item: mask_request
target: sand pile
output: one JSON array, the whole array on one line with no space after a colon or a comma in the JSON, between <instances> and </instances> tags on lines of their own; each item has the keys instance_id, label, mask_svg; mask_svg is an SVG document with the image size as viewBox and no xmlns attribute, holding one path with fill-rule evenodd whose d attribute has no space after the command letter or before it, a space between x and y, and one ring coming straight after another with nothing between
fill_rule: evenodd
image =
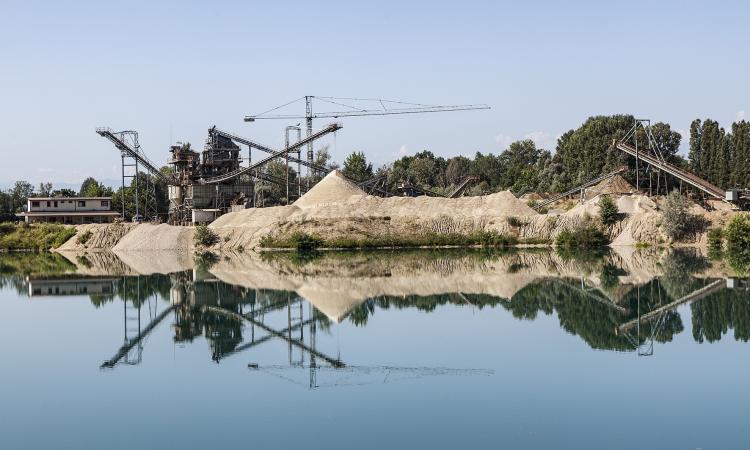
<instances>
[{"instance_id":1,"label":"sand pile","mask_svg":"<svg viewBox=\"0 0 750 450\"><path fill-rule=\"evenodd\" d=\"M447 216L459 219L487 217L492 218L512 216L530 216L539 214L517 198L509 191L505 191L485 196L463 197L453 199L423 196L417 197L392 197L384 198L371 196L353 195L343 201L320 204L315 209L306 209L299 212L300 216L307 218L366 217L388 217L395 218L399 217L430 218Z\"/></svg>"},{"instance_id":2,"label":"sand pile","mask_svg":"<svg viewBox=\"0 0 750 450\"><path fill-rule=\"evenodd\" d=\"M536 192L530 192L524 194L519 197L520 200L525 201L538 201L543 200L549 197L549 195Z\"/></svg>"},{"instance_id":3,"label":"sand pile","mask_svg":"<svg viewBox=\"0 0 750 450\"><path fill-rule=\"evenodd\" d=\"M586 189L585 196L588 200L599 195L609 194L620 195L633 193L636 191L635 187L628 182L621 176L619 174L607 179L606 179L595 185Z\"/></svg>"},{"instance_id":4,"label":"sand pile","mask_svg":"<svg viewBox=\"0 0 750 450\"><path fill-rule=\"evenodd\" d=\"M628 214L649 213L654 212L658 209L656 203L648 197L643 195L632 195L628 196L622 196L616 200L619 212Z\"/></svg>"},{"instance_id":5,"label":"sand pile","mask_svg":"<svg viewBox=\"0 0 750 450\"><path fill-rule=\"evenodd\" d=\"M651 213L656 211L657 207L653 200L644 195L625 195L619 197L615 200L619 212L625 214ZM565 215L574 216L581 216L585 215L594 216L598 215L600 210L599 204L603 196L598 195L576 206L565 213Z\"/></svg>"},{"instance_id":6,"label":"sand pile","mask_svg":"<svg viewBox=\"0 0 750 450\"><path fill-rule=\"evenodd\" d=\"M137 225L129 223L115 223L111 224L88 224L76 226L76 234L56 250L61 251L81 251L94 250L99 251L112 249L118 242L118 241ZM86 236L85 240L82 236Z\"/></svg>"},{"instance_id":7,"label":"sand pile","mask_svg":"<svg viewBox=\"0 0 750 450\"><path fill-rule=\"evenodd\" d=\"M293 204L300 208L308 208L323 204L334 203L345 201L353 195L366 196L367 194L356 185L344 177L338 170L334 170L327 175L310 190L297 200Z\"/></svg>"},{"instance_id":8,"label":"sand pile","mask_svg":"<svg viewBox=\"0 0 750 450\"><path fill-rule=\"evenodd\" d=\"M122 237L112 250L116 252L129 251L158 250L187 250L192 248L193 244L192 240L194 231L193 227L187 227L173 226L166 224L162 224L156 225L143 223L136 226L128 233Z\"/></svg>"}]
</instances>

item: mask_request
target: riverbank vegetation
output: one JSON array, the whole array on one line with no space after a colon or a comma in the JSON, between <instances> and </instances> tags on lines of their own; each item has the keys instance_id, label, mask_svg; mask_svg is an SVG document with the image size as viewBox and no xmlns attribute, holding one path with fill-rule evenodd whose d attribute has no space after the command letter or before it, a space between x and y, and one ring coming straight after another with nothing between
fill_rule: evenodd
<instances>
[{"instance_id":1,"label":"riverbank vegetation","mask_svg":"<svg viewBox=\"0 0 750 450\"><path fill-rule=\"evenodd\" d=\"M75 235L75 227L58 224L49 224L45 223L35 224L26 224L0 223L0 251L38 250L43 251L49 250L58 247Z\"/></svg>"},{"instance_id":2,"label":"riverbank vegetation","mask_svg":"<svg viewBox=\"0 0 750 450\"><path fill-rule=\"evenodd\" d=\"M559 249L566 250L598 249L606 246L610 243L607 236L597 224L592 221L580 224L577 228L570 229L566 229L560 232L557 237L555 243Z\"/></svg>"},{"instance_id":3,"label":"riverbank vegetation","mask_svg":"<svg viewBox=\"0 0 750 450\"><path fill-rule=\"evenodd\" d=\"M294 249L300 251L307 251L321 248L340 249L406 248L427 247L451 247L455 246L468 247L507 247L516 245L521 242L514 236L488 231L478 231L470 234L428 232L417 235L406 236L385 234L381 236L363 237L345 237L323 238L318 236L300 232L294 233L288 236L276 235L268 235L261 239L260 246L266 249Z\"/></svg>"}]
</instances>

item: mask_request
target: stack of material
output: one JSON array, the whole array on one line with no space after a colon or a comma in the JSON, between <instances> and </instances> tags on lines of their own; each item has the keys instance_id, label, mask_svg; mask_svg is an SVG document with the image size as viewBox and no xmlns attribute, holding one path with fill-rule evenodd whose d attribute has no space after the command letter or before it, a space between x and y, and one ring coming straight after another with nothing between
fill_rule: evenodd
<instances>
[{"instance_id":1,"label":"stack of material","mask_svg":"<svg viewBox=\"0 0 750 450\"><path fill-rule=\"evenodd\" d=\"M635 187L625 180L621 175L617 174L610 178L606 179L595 185L586 189L585 194L585 199L591 199L599 195L623 195L635 193L636 191Z\"/></svg>"}]
</instances>

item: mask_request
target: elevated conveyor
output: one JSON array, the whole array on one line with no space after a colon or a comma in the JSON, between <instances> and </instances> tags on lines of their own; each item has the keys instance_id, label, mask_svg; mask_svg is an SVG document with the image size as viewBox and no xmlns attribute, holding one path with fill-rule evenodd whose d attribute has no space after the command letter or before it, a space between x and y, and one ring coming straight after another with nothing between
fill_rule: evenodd
<instances>
[{"instance_id":1,"label":"elevated conveyor","mask_svg":"<svg viewBox=\"0 0 750 450\"><path fill-rule=\"evenodd\" d=\"M456 198L460 196L470 184L475 182L479 180L479 177L473 176L468 176L446 197L451 198Z\"/></svg>"},{"instance_id":2,"label":"elevated conveyor","mask_svg":"<svg viewBox=\"0 0 750 450\"><path fill-rule=\"evenodd\" d=\"M276 158L283 157L287 154L329 133L337 131L343 127L339 124L333 123L321 130L281 150L276 151L269 156L247 167L243 167L228 173L213 177L199 179L198 184L213 184L222 183L259 168Z\"/></svg>"},{"instance_id":3,"label":"elevated conveyor","mask_svg":"<svg viewBox=\"0 0 750 450\"><path fill-rule=\"evenodd\" d=\"M561 199L587 188L627 170L626 165L611 172L595 178L583 184L549 198L535 205L534 209L538 210Z\"/></svg>"},{"instance_id":4,"label":"elevated conveyor","mask_svg":"<svg viewBox=\"0 0 750 450\"><path fill-rule=\"evenodd\" d=\"M136 159L149 173L166 182L169 184L173 184L169 178L162 173L158 168L157 165L152 162L141 152L137 149L134 148L118 136L118 132L114 132L109 128L101 127L96 129L96 133L112 142L115 146L118 149L129 157Z\"/></svg>"},{"instance_id":5,"label":"elevated conveyor","mask_svg":"<svg viewBox=\"0 0 750 450\"><path fill-rule=\"evenodd\" d=\"M725 191L719 187L693 174L675 166L646 151L638 150L633 146L623 141L614 141L613 144L617 149L646 162L653 167L671 175L692 186L708 194L713 197L721 200L725 200Z\"/></svg>"},{"instance_id":6,"label":"elevated conveyor","mask_svg":"<svg viewBox=\"0 0 750 450\"><path fill-rule=\"evenodd\" d=\"M224 137L238 143L246 145L251 148L254 148L262 151L266 153L272 154L276 152L276 150L264 145L219 129L218 130L215 126L209 130L209 133ZM321 166L303 159L297 158L290 155L289 154L288 159L290 162L299 164L312 169L320 173L327 173L331 171L331 169L323 166ZM281 156L287 158L285 155Z\"/></svg>"}]
</instances>

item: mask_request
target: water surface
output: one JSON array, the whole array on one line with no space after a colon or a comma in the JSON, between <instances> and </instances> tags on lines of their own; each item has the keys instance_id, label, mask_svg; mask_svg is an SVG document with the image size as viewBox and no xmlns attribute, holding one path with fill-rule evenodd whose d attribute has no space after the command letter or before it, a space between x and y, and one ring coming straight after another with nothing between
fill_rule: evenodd
<instances>
[{"instance_id":1,"label":"water surface","mask_svg":"<svg viewBox=\"0 0 750 450\"><path fill-rule=\"evenodd\" d=\"M325 448L628 448L745 448L750 436L744 419L750 397L744 385L750 377L747 341L750 337L750 296L748 282L694 251L622 251L584 257L543 252L490 252L460 250L263 256L241 254L195 259L179 254L0 255L0 355L2 362L0 433L3 448Z\"/></svg>"}]
</instances>

